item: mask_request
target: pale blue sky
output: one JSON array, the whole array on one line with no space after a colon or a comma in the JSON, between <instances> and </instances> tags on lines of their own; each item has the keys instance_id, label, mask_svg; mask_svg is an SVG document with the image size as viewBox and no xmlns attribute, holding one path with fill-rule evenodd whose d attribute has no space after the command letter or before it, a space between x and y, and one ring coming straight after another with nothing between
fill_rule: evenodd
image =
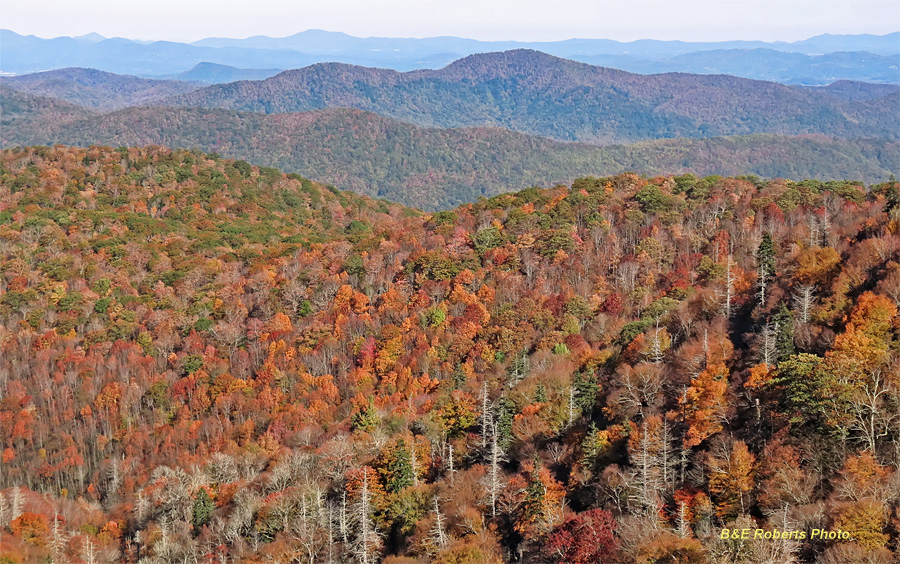
<instances>
[{"instance_id":1,"label":"pale blue sky","mask_svg":"<svg viewBox=\"0 0 900 564\"><path fill-rule=\"evenodd\" d=\"M553 2L533 0L206 0L42 0L38 3L4 1L0 18L0 26L21 33L48 37L83 34L94 31L107 36L188 41L212 36L241 38L255 35L284 36L308 29L323 29L363 36L422 37L448 35L489 40L555 40L575 37L631 40L644 38L713 41L731 39L798 40L822 33L865 33L884 34L900 30L900 3L896 0L558 0Z\"/></svg>"}]
</instances>

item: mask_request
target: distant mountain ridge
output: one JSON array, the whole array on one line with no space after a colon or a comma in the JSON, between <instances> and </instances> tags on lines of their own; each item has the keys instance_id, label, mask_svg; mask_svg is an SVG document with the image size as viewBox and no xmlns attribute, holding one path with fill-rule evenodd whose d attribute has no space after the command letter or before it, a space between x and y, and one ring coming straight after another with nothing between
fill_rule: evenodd
<instances>
[{"instance_id":1,"label":"distant mountain ridge","mask_svg":"<svg viewBox=\"0 0 900 564\"><path fill-rule=\"evenodd\" d=\"M262 80L283 72L284 69L243 69L215 63L201 62L191 69L170 77L177 80L210 84L218 84L244 80Z\"/></svg>"},{"instance_id":2,"label":"distant mountain ridge","mask_svg":"<svg viewBox=\"0 0 900 564\"><path fill-rule=\"evenodd\" d=\"M900 115L896 112L900 98L896 91L873 99L846 99L818 91L727 76L672 73L646 76L576 62L529 50L471 55L438 70L401 72L335 63L324 63L287 71L263 81L245 81L216 85L164 100L160 104L184 107L203 107L267 113L301 112L332 107L350 107L377 113L426 127L460 127L495 126L561 140L605 144L677 137L711 137L763 133L791 135L817 133L841 137L882 137L892 139L900 136Z\"/></svg>"},{"instance_id":3,"label":"distant mountain ridge","mask_svg":"<svg viewBox=\"0 0 900 564\"><path fill-rule=\"evenodd\" d=\"M821 87L808 87L813 91L823 91L840 98L847 100L871 100L893 95L897 94L900 90L900 86L891 84L876 84L854 81L843 80Z\"/></svg>"},{"instance_id":4,"label":"distant mountain ridge","mask_svg":"<svg viewBox=\"0 0 900 564\"><path fill-rule=\"evenodd\" d=\"M603 147L559 142L495 128L438 129L418 127L368 112L339 108L310 112L271 115L202 108L131 108L103 115L94 114L79 107L0 89L4 123L0 135L2 146L61 143L81 146L100 144L113 146L159 144L171 147L198 148L285 169L367 195L381 197L425 209L440 209L532 185L548 186L580 176L613 174L628 170L649 174L692 172L699 174L754 174L771 177L834 179L849 177L865 181L882 181L900 168L900 144L895 141L833 139L822 136L791 137L764 135L707 139L677 139Z\"/></svg>"},{"instance_id":5,"label":"distant mountain ridge","mask_svg":"<svg viewBox=\"0 0 900 564\"><path fill-rule=\"evenodd\" d=\"M622 55L576 55L569 58L594 65L611 67L642 74L653 74L671 72L682 72L696 74L724 74L754 79L801 85L826 85L837 80L849 80L900 85L900 58L894 55L878 55L867 52L837 52L813 55L781 51L770 48L743 48L700 51L682 54L662 59L644 60Z\"/></svg>"},{"instance_id":6,"label":"distant mountain ridge","mask_svg":"<svg viewBox=\"0 0 900 564\"><path fill-rule=\"evenodd\" d=\"M146 104L176 95L196 90L199 86L182 81L147 79L84 68L69 68L14 77L3 77L0 81L10 88L35 95L52 97L93 109L106 110L120 109L126 107Z\"/></svg>"},{"instance_id":7,"label":"distant mountain ridge","mask_svg":"<svg viewBox=\"0 0 900 564\"><path fill-rule=\"evenodd\" d=\"M632 41L576 38L558 41L484 41L448 36L422 38L356 37L340 32L311 29L284 37L255 36L244 39L224 38L207 38L193 42L192 45L207 47L237 47L244 46L261 49L289 49L312 53L335 53L364 50L409 50L416 49L433 53L450 52L473 54L478 52L520 49L535 49L559 56L610 54L628 54L644 56L648 58L664 58L687 53L707 50L768 48L785 52L816 54L841 51L867 51L884 55L900 54L900 32L880 36L868 34L852 35L838 35L824 34L793 42L747 41L743 40L702 42L644 39Z\"/></svg>"},{"instance_id":8,"label":"distant mountain ridge","mask_svg":"<svg viewBox=\"0 0 900 564\"><path fill-rule=\"evenodd\" d=\"M623 42L601 39L574 39L550 42L482 41L454 37L408 38L360 38L337 32L309 30L281 39L261 36L244 39L210 38L189 44L165 41L144 42L89 34L85 36L45 39L21 35L9 30L0 30L3 54L0 71L21 74L70 67L89 67L111 72L149 77L170 77L189 70L200 63L213 63L247 69L287 69L304 67L319 62L337 62L398 70L435 69L470 54L527 48L570 59L642 73L679 72L733 74L745 77L789 83L820 85L842 79L900 83L900 34L836 36L823 35L792 43L751 41L699 42L645 40ZM840 57L828 56L840 52Z\"/></svg>"}]
</instances>

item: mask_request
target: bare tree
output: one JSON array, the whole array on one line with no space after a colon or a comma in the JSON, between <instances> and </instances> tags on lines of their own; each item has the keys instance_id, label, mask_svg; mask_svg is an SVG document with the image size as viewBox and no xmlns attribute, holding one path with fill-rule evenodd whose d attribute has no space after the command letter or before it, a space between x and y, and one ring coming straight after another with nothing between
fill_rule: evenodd
<instances>
[{"instance_id":1,"label":"bare tree","mask_svg":"<svg viewBox=\"0 0 900 564\"><path fill-rule=\"evenodd\" d=\"M440 510L438 496L434 496L434 504L435 522L429 535L431 543L436 546L442 548L446 547L449 542L449 538L445 529L444 517Z\"/></svg>"},{"instance_id":2,"label":"bare tree","mask_svg":"<svg viewBox=\"0 0 900 564\"><path fill-rule=\"evenodd\" d=\"M377 554L381 545L380 535L372 518L373 510L368 482L368 475L364 471L362 488L353 507L352 516L355 535L352 544L352 552L359 564L373 564L378 561Z\"/></svg>"},{"instance_id":3,"label":"bare tree","mask_svg":"<svg viewBox=\"0 0 900 564\"><path fill-rule=\"evenodd\" d=\"M610 395L608 401L609 406L620 416L628 418L639 412L643 418L646 409L658 406L663 398L664 379L660 367L654 364L642 363L633 368L626 364L617 372L614 383L615 388Z\"/></svg>"},{"instance_id":4,"label":"bare tree","mask_svg":"<svg viewBox=\"0 0 900 564\"><path fill-rule=\"evenodd\" d=\"M656 327L651 336L650 343L650 352L649 356L651 361L655 364L661 364L664 358L665 349L660 330L660 317L657 316L656 321Z\"/></svg>"},{"instance_id":5,"label":"bare tree","mask_svg":"<svg viewBox=\"0 0 900 564\"><path fill-rule=\"evenodd\" d=\"M653 417L653 421L643 420L638 438L629 445L629 459L634 468L632 472L632 480L636 487L633 491L632 498L644 513L651 514L657 511L661 502L663 492L674 477L672 469L674 465L674 456L667 424L664 419Z\"/></svg>"},{"instance_id":6,"label":"bare tree","mask_svg":"<svg viewBox=\"0 0 900 564\"><path fill-rule=\"evenodd\" d=\"M96 564L97 562L96 550L94 544L87 535L83 537L82 558L86 564Z\"/></svg>"},{"instance_id":7,"label":"bare tree","mask_svg":"<svg viewBox=\"0 0 900 564\"><path fill-rule=\"evenodd\" d=\"M487 378L482 383L481 398L482 407L481 412L481 435L482 451L486 450L488 438L492 424L492 418L490 410L490 406L487 385Z\"/></svg>"},{"instance_id":8,"label":"bare tree","mask_svg":"<svg viewBox=\"0 0 900 564\"><path fill-rule=\"evenodd\" d=\"M798 319L801 323L805 324L809 323L811 310L816 300L815 293L816 287L812 285L800 285L792 296L792 303L798 315Z\"/></svg>"},{"instance_id":9,"label":"bare tree","mask_svg":"<svg viewBox=\"0 0 900 564\"><path fill-rule=\"evenodd\" d=\"M22 513L25 499L24 492L24 488L20 487L13 489L10 506L10 513L9 520L10 522L18 518Z\"/></svg>"},{"instance_id":10,"label":"bare tree","mask_svg":"<svg viewBox=\"0 0 900 564\"><path fill-rule=\"evenodd\" d=\"M324 501L324 493L317 487L311 487L302 493L290 512L293 516L285 528L293 539L297 541L305 553L305 561L309 564L314 564L320 561L320 555L325 548L330 545L329 539L327 517Z\"/></svg>"},{"instance_id":11,"label":"bare tree","mask_svg":"<svg viewBox=\"0 0 900 564\"><path fill-rule=\"evenodd\" d=\"M567 425L571 427L575 419L576 404L575 401L575 387L574 383L569 386L569 394L567 410L568 410L568 420Z\"/></svg>"},{"instance_id":12,"label":"bare tree","mask_svg":"<svg viewBox=\"0 0 900 564\"><path fill-rule=\"evenodd\" d=\"M11 513L6 497L0 491L0 532L2 532L3 527L7 526L9 519L9 514Z\"/></svg>"},{"instance_id":13,"label":"bare tree","mask_svg":"<svg viewBox=\"0 0 900 564\"><path fill-rule=\"evenodd\" d=\"M862 436L866 448L875 454L878 439L887 436L890 432L892 423L900 417L896 409L889 401L890 396L896 397L898 391L889 378L882 374L881 370L876 370L871 374L871 378L861 385L855 393L851 401L853 418L850 429L857 432Z\"/></svg>"},{"instance_id":14,"label":"bare tree","mask_svg":"<svg viewBox=\"0 0 900 564\"><path fill-rule=\"evenodd\" d=\"M732 303L734 295L734 285L737 279L733 270L733 258L731 254L729 254L726 261L725 288L725 295L724 310L726 317L730 318L732 315Z\"/></svg>"},{"instance_id":15,"label":"bare tree","mask_svg":"<svg viewBox=\"0 0 900 564\"><path fill-rule=\"evenodd\" d=\"M503 486L500 466L505 459L505 455L500 447L498 434L496 426L493 429L490 452L490 461L489 470L487 478L487 487L490 498L492 518L497 516L497 506L498 498Z\"/></svg>"},{"instance_id":16,"label":"bare tree","mask_svg":"<svg viewBox=\"0 0 900 564\"><path fill-rule=\"evenodd\" d=\"M616 277L625 294L631 294L634 290L639 272L640 272L640 263L633 261L623 261L618 264Z\"/></svg>"},{"instance_id":17,"label":"bare tree","mask_svg":"<svg viewBox=\"0 0 900 564\"><path fill-rule=\"evenodd\" d=\"M678 501L677 504L676 527L676 532L680 537L685 538L691 535L692 533L688 517L689 511L687 504L683 501Z\"/></svg>"},{"instance_id":18,"label":"bare tree","mask_svg":"<svg viewBox=\"0 0 900 564\"><path fill-rule=\"evenodd\" d=\"M764 326L760 336L761 344L761 348L760 352L763 363L771 366L775 364L776 353L777 351L776 347L778 327L778 323L767 322Z\"/></svg>"},{"instance_id":19,"label":"bare tree","mask_svg":"<svg viewBox=\"0 0 900 564\"><path fill-rule=\"evenodd\" d=\"M66 532L62 527L60 516L56 512L51 527L49 543L48 544L54 563L61 562L66 546L68 539Z\"/></svg>"}]
</instances>

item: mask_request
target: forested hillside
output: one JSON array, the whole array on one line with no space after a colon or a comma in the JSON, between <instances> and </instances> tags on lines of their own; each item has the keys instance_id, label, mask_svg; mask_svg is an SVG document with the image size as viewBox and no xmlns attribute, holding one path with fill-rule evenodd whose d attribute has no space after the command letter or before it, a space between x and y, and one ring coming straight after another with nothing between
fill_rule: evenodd
<instances>
[{"instance_id":1,"label":"forested hillside","mask_svg":"<svg viewBox=\"0 0 900 564\"><path fill-rule=\"evenodd\" d=\"M435 129L418 127L375 114L349 109L332 109L302 113L269 115L223 110L164 108L135 108L99 115L51 100L3 89L1 101L4 119L0 142L7 147L19 144L48 144L132 146L150 144L204 149L297 173L366 195L385 198L427 210L446 209L466 202L535 185L547 187L588 175L615 174L628 169L646 174L684 173L733 175L750 174L775 178L852 178L868 182L881 182L900 169L900 142L869 139L842 140L820 136L789 137L763 134L725 138L663 140L625 146L596 147L583 144L563 143L496 128Z\"/></svg>"},{"instance_id":2,"label":"forested hillside","mask_svg":"<svg viewBox=\"0 0 900 564\"><path fill-rule=\"evenodd\" d=\"M451 127L498 126L529 134L597 144L622 143L672 137L709 137L758 133L795 134L818 133L842 137L873 137L897 139L900 123L897 112L900 92L870 100L843 100L820 91L722 75L661 74L647 76L575 62L527 49L467 56L439 70L400 72L334 63L324 63L285 72L263 81L243 81L212 86L160 102L172 105L270 113L298 112L333 107L353 107L424 126Z\"/></svg>"},{"instance_id":3,"label":"forested hillside","mask_svg":"<svg viewBox=\"0 0 900 564\"><path fill-rule=\"evenodd\" d=\"M685 176L584 178L549 190L530 188L427 215L269 169L186 150L56 146L7 149L0 153L0 549L4 562L64 562L547 563L869 563L894 561L900 538L900 185Z\"/></svg>"},{"instance_id":4,"label":"forested hillside","mask_svg":"<svg viewBox=\"0 0 900 564\"><path fill-rule=\"evenodd\" d=\"M37 96L9 89L0 81L0 141L5 147L8 142L22 143L22 139L33 137L43 139L68 123L91 118L96 114L80 106L54 98Z\"/></svg>"},{"instance_id":5,"label":"forested hillside","mask_svg":"<svg viewBox=\"0 0 900 564\"><path fill-rule=\"evenodd\" d=\"M144 105L163 98L196 90L200 85L174 80L153 80L104 72L87 68L69 68L57 70L12 77L4 77L1 83L9 88L38 96L55 98L91 109L110 110L139 105Z\"/></svg>"}]
</instances>

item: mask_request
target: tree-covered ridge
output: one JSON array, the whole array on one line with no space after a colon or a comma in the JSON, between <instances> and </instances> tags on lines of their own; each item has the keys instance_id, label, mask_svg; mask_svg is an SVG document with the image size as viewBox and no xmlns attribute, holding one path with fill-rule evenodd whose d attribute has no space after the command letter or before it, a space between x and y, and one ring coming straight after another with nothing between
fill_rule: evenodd
<instances>
[{"instance_id":1,"label":"tree-covered ridge","mask_svg":"<svg viewBox=\"0 0 900 564\"><path fill-rule=\"evenodd\" d=\"M898 91L879 98L864 100L843 100L826 92L728 76L679 74L641 75L562 59L528 49L467 56L439 70L410 71L406 73L335 63L323 63L284 72L262 81L243 81L212 86L159 102L174 106L214 108L265 113L286 113L349 106L428 127L497 126L533 135L598 144L627 143L663 138L700 137L769 133L789 135L817 133L846 138L861 137L898 138Z\"/></svg>"},{"instance_id":2,"label":"tree-covered ridge","mask_svg":"<svg viewBox=\"0 0 900 564\"><path fill-rule=\"evenodd\" d=\"M762 134L729 138L661 140L626 146L595 147L583 144L563 143L495 128L440 129L422 128L371 113L348 109L332 109L296 114L265 115L224 110L156 108L131 108L102 116L75 109L67 120L49 108L43 122L38 116L48 99L34 99L35 112L25 114L27 95L12 92L0 100L11 124L0 132L0 141L6 146L18 144L61 143L88 146L94 143L131 146L153 144L218 151L226 156L293 171L366 195L386 198L423 209L447 209L465 202L534 185L547 186L588 175L614 174L629 169L645 174L683 173L735 175L752 173L765 177L828 179L846 177L872 182L883 181L900 168L900 143L875 140L844 140L815 136L787 137Z\"/></svg>"},{"instance_id":3,"label":"tree-covered ridge","mask_svg":"<svg viewBox=\"0 0 900 564\"><path fill-rule=\"evenodd\" d=\"M425 216L264 169L193 152L143 149L36 147L0 152L0 322L0 423L4 472L0 472L0 549L14 561L93 562L455 562L868 562L889 561L897 551L900 306L900 196L896 182L866 188L853 182L783 181L695 176L583 178L551 190L527 189ZM721 527L789 530L838 529L851 533L848 541L720 539Z\"/></svg>"},{"instance_id":4,"label":"tree-covered ridge","mask_svg":"<svg viewBox=\"0 0 900 564\"><path fill-rule=\"evenodd\" d=\"M144 104L170 96L187 93L197 89L199 85L185 81L148 79L110 73L88 68L66 68L20 76L2 77L2 84L8 88L38 96L50 97L59 99L91 109L109 110Z\"/></svg>"},{"instance_id":5,"label":"tree-covered ridge","mask_svg":"<svg viewBox=\"0 0 900 564\"><path fill-rule=\"evenodd\" d=\"M60 127L68 123L93 117L94 113L77 105L54 98L37 96L9 89L4 83L0 82L0 141L5 146L9 140L21 136L44 138Z\"/></svg>"}]
</instances>

